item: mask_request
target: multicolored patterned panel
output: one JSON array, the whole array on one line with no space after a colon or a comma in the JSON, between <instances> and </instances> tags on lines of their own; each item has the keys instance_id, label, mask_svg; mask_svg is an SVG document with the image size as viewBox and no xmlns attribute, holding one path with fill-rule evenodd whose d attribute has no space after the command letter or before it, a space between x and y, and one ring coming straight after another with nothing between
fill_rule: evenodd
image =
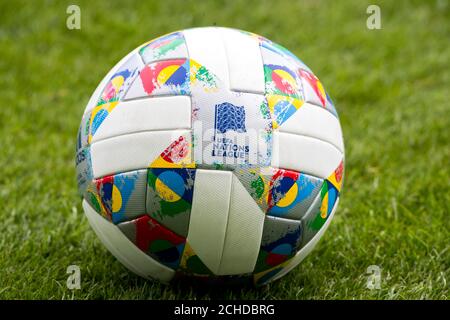
<instances>
[{"instance_id":1,"label":"multicolored patterned panel","mask_svg":"<svg viewBox=\"0 0 450 320\"><path fill-rule=\"evenodd\" d=\"M141 250L159 262L173 269L177 269L179 265L182 254L184 250L185 242L185 238L180 236L158 223L158 222L147 215L143 216L128 222L124 222L118 225L119 229Z\"/></svg>"},{"instance_id":2,"label":"multicolored patterned panel","mask_svg":"<svg viewBox=\"0 0 450 320\"><path fill-rule=\"evenodd\" d=\"M106 118L118 104L118 101L111 101L113 102L108 102L104 104L98 105L94 108L91 112L89 127L90 132L89 134L88 141L89 145L92 141L92 139L98 129L103 122Z\"/></svg>"},{"instance_id":3,"label":"multicolored patterned panel","mask_svg":"<svg viewBox=\"0 0 450 320\"><path fill-rule=\"evenodd\" d=\"M182 255L180 266L180 270L185 274L200 276L212 276L213 274L209 269L200 259L189 244L190 243L186 242L183 254Z\"/></svg>"},{"instance_id":4,"label":"multicolored patterned panel","mask_svg":"<svg viewBox=\"0 0 450 320\"><path fill-rule=\"evenodd\" d=\"M264 63L266 83L266 93L274 123L274 128L276 128L284 122L306 101L323 107L328 110L337 117L337 113L330 97L325 91L321 82L305 64L287 49L262 37L259 36L261 51ZM275 98L271 95L281 96ZM296 99L288 99L287 96Z\"/></svg>"},{"instance_id":5,"label":"multicolored patterned panel","mask_svg":"<svg viewBox=\"0 0 450 320\"><path fill-rule=\"evenodd\" d=\"M276 266L263 271L259 272L253 274L253 284L256 286L261 286L266 284L272 281L272 279L278 275L281 271L283 271L286 266L289 262L289 260L286 260L286 261Z\"/></svg>"},{"instance_id":6,"label":"multicolored patterned panel","mask_svg":"<svg viewBox=\"0 0 450 320\"><path fill-rule=\"evenodd\" d=\"M195 174L195 169L169 169L153 168L148 170L148 186L146 200L147 213L154 219L171 230L182 236L186 237L188 232L190 213L192 203Z\"/></svg>"},{"instance_id":7,"label":"multicolored patterned panel","mask_svg":"<svg viewBox=\"0 0 450 320\"><path fill-rule=\"evenodd\" d=\"M300 246L302 238L302 227L300 221L285 219L276 217L266 216L264 223L260 252L258 258L254 271L256 274L279 265L291 258L298 250Z\"/></svg>"},{"instance_id":8,"label":"multicolored patterned panel","mask_svg":"<svg viewBox=\"0 0 450 320\"><path fill-rule=\"evenodd\" d=\"M341 190L343 182L344 170L344 162L342 161L336 169L327 179L328 181L332 183L339 193Z\"/></svg>"},{"instance_id":9,"label":"multicolored patterned panel","mask_svg":"<svg viewBox=\"0 0 450 320\"><path fill-rule=\"evenodd\" d=\"M149 168L194 168L195 164L192 159L192 145L189 139L185 136L181 136L173 142L154 160L149 164Z\"/></svg>"},{"instance_id":10,"label":"multicolored patterned panel","mask_svg":"<svg viewBox=\"0 0 450 320\"><path fill-rule=\"evenodd\" d=\"M301 99L301 86L300 81L296 73L285 66L281 65L269 64L264 64L264 72L266 84L266 93L269 94L285 96L291 97L297 99Z\"/></svg>"},{"instance_id":11,"label":"multicolored patterned panel","mask_svg":"<svg viewBox=\"0 0 450 320\"><path fill-rule=\"evenodd\" d=\"M88 142L90 143L97 130L106 118L117 105L119 100L121 100L135 78L139 73L143 66L142 60L138 54L134 54L113 74L103 90L97 103L97 104L90 113L89 133Z\"/></svg>"},{"instance_id":12,"label":"multicolored patterned panel","mask_svg":"<svg viewBox=\"0 0 450 320\"><path fill-rule=\"evenodd\" d=\"M125 96L125 100L148 96L169 95L190 95L189 81L190 77L189 68L189 59L175 59L150 63L143 68Z\"/></svg>"},{"instance_id":13,"label":"multicolored patterned panel","mask_svg":"<svg viewBox=\"0 0 450 320\"><path fill-rule=\"evenodd\" d=\"M263 212L267 212L268 208L268 195L270 188L270 182L273 175L274 169L270 168L263 168L255 166L240 166L233 171L234 174L239 180L261 209Z\"/></svg>"},{"instance_id":14,"label":"multicolored patterned panel","mask_svg":"<svg viewBox=\"0 0 450 320\"><path fill-rule=\"evenodd\" d=\"M275 130L282 124L291 116L303 105L303 101L298 99L281 95L267 95L267 101L270 112L272 116L272 121L273 121L272 125Z\"/></svg>"},{"instance_id":15,"label":"multicolored patterned panel","mask_svg":"<svg viewBox=\"0 0 450 320\"><path fill-rule=\"evenodd\" d=\"M187 59L174 59L170 60L159 61L148 64L144 67L126 94L125 100L149 96L168 95L191 95L191 86L195 85L200 87L207 91L212 91L216 90L217 83L218 79L203 66L193 60Z\"/></svg>"},{"instance_id":16,"label":"multicolored patterned panel","mask_svg":"<svg viewBox=\"0 0 450 320\"><path fill-rule=\"evenodd\" d=\"M93 180L87 189L85 197L95 210L100 213L115 224L132 219L145 213L145 203L147 170L139 170L108 176Z\"/></svg>"},{"instance_id":17,"label":"multicolored patterned panel","mask_svg":"<svg viewBox=\"0 0 450 320\"><path fill-rule=\"evenodd\" d=\"M269 215L293 219L300 219L305 215L309 207L319 191L323 180L309 175L286 170L278 169L273 176L270 185L270 191L268 194L268 199L269 207L267 214Z\"/></svg>"},{"instance_id":18,"label":"multicolored patterned panel","mask_svg":"<svg viewBox=\"0 0 450 320\"><path fill-rule=\"evenodd\" d=\"M261 48L268 50L277 55L281 58L287 60L296 65L297 69L298 67L309 70L308 66L295 55L285 47L266 38L258 34L253 33L248 31L238 30L242 33L250 36L257 39L259 41Z\"/></svg>"},{"instance_id":19,"label":"multicolored patterned panel","mask_svg":"<svg viewBox=\"0 0 450 320\"><path fill-rule=\"evenodd\" d=\"M318 193L322 184L323 180L309 175L288 170L269 168L249 168L242 167L234 171L235 174L263 211L269 215L298 220L302 218L306 213L309 207Z\"/></svg>"},{"instance_id":20,"label":"multicolored patterned panel","mask_svg":"<svg viewBox=\"0 0 450 320\"><path fill-rule=\"evenodd\" d=\"M326 103L325 108L331 112L332 114L338 118L339 116L336 109L333 101L327 92L326 93Z\"/></svg>"},{"instance_id":21,"label":"multicolored patterned panel","mask_svg":"<svg viewBox=\"0 0 450 320\"><path fill-rule=\"evenodd\" d=\"M260 46L265 50L270 51L273 55L281 58L288 61L292 65L294 69L301 69L311 71L309 67L295 55L290 51L286 48L266 38L261 36L257 36L260 41Z\"/></svg>"},{"instance_id":22,"label":"multicolored patterned panel","mask_svg":"<svg viewBox=\"0 0 450 320\"><path fill-rule=\"evenodd\" d=\"M211 72L204 66L194 60L190 59L190 80L191 86L195 86L204 90L204 92L215 92L219 87L219 80L216 75Z\"/></svg>"},{"instance_id":23,"label":"multicolored patterned panel","mask_svg":"<svg viewBox=\"0 0 450 320\"><path fill-rule=\"evenodd\" d=\"M186 45L183 34L180 32L176 32L158 38L149 42L141 47L139 52L143 59L146 64L156 61L161 60L166 60L183 58L187 58L188 54Z\"/></svg>"},{"instance_id":24,"label":"multicolored patterned panel","mask_svg":"<svg viewBox=\"0 0 450 320\"><path fill-rule=\"evenodd\" d=\"M271 42L262 39L260 44L262 57L263 58L266 87L265 93L273 123L273 128L276 129L292 115L297 110L301 107L304 101L302 82L297 72L299 67L299 63L286 53L282 49Z\"/></svg>"},{"instance_id":25,"label":"multicolored patterned panel","mask_svg":"<svg viewBox=\"0 0 450 320\"><path fill-rule=\"evenodd\" d=\"M330 215L333 209L339 194L342 185L343 173L343 164L342 162L329 178L323 182L320 193L311 206L308 213L303 219L304 229L303 245L306 245L316 234L323 226Z\"/></svg>"},{"instance_id":26,"label":"multicolored patterned panel","mask_svg":"<svg viewBox=\"0 0 450 320\"><path fill-rule=\"evenodd\" d=\"M305 101L321 106L329 111L337 117L337 112L331 99L325 90L320 80L310 71L299 69L298 73L302 81L305 99Z\"/></svg>"}]
</instances>

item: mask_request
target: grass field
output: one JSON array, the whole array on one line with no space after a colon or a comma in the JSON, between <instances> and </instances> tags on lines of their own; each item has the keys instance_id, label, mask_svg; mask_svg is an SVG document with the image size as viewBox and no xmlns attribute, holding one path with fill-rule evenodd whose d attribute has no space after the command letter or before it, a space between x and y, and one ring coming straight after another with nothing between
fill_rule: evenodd
<instances>
[{"instance_id":1,"label":"grass field","mask_svg":"<svg viewBox=\"0 0 450 320\"><path fill-rule=\"evenodd\" d=\"M195 1L75 1L81 8L81 30L67 30L66 25L66 7L74 1L1 1L0 6L0 95L2 103L0 110L0 299L161 299L190 298L326 299L448 299L450 268L450 136L449 71L450 7L448 1L375 1L381 7L382 30L366 29L366 8L373 1ZM330 227L315 251L296 269L281 280L262 288L205 288L182 285L166 286L144 280L127 271L103 246L88 225L76 189L74 154L77 128L86 103L100 80L117 61L133 48L150 39L174 30L207 25L231 26L261 34L289 48L316 72L335 101L343 127L346 149L345 185L338 211ZM66 288L66 267L72 264L79 265L82 273L81 290L72 291ZM366 268L376 264L382 268L381 290L366 289Z\"/></svg>"}]
</instances>

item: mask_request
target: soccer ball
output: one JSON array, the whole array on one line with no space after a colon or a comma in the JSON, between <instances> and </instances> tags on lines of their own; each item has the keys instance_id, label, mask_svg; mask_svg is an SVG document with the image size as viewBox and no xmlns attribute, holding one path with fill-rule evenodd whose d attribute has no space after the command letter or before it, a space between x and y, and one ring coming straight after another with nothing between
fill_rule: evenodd
<instances>
[{"instance_id":1,"label":"soccer ball","mask_svg":"<svg viewBox=\"0 0 450 320\"><path fill-rule=\"evenodd\" d=\"M78 185L85 213L94 231L113 255L128 268L140 276L166 282L183 277L191 277L213 283L251 283L261 285L282 277L302 261L314 247L327 228L337 207L343 176L344 147L340 123L333 103L319 80L305 64L285 48L256 34L229 28L208 27L183 30L163 36L142 45L123 58L106 76L96 89L86 107L78 134L76 161Z\"/></svg>"}]
</instances>

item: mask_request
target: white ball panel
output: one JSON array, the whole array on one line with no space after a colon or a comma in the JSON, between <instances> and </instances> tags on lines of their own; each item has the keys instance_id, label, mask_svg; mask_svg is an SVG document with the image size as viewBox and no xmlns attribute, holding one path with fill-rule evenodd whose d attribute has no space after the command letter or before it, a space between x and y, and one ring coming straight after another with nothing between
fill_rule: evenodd
<instances>
[{"instance_id":1,"label":"white ball panel","mask_svg":"<svg viewBox=\"0 0 450 320\"><path fill-rule=\"evenodd\" d=\"M245 274L253 271L259 254L265 214L257 204L236 176L233 174L231 190L230 205L225 240L219 273L217 274L224 275Z\"/></svg>"},{"instance_id":2,"label":"white ball panel","mask_svg":"<svg viewBox=\"0 0 450 320\"><path fill-rule=\"evenodd\" d=\"M309 103L306 103L298 109L291 117L278 128L279 131L289 133L307 136L317 138L332 144L342 152L344 151L342 132L339 119L323 108Z\"/></svg>"},{"instance_id":3,"label":"white ball panel","mask_svg":"<svg viewBox=\"0 0 450 320\"><path fill-rule=\"evenodd\" d=\"M142 251L121 232L118 227L113 224L102 217L88 204L86 200L83 200L83 206L87 219L97 235L108 250L124 265L133 272L147 279L156 279L165 282L169 282L175 274L175 271L161 264L153 259Z\"/></svg>"},{"instance_id":4,"label":"white ball panel","mask_svg":"<svg viewBox=\"0 0 450 320\"><path fill-rule=\"evenodd\" d=\"M160 130L164 130L191 129L191 102L190 97L184 96L174 96L172 97L155 97L137 100L123 101L118 104L106 118L96 132L92 139L93 144L94 142L121 135L145 131Z\"/></svg>"},{"instance_id":5,"label":"white ball panel","mask_svg":"<svg viewBox=\"0 0 450 320\"><path fill-rule=\"evenodd\" d=\"M324 179L330 176L334 170L338 167L343 158L343 153L337 149L334 145L315 138L288 133L275 131L273 135L272 166L274 167L301 172Z\"/></svg>"},{"instance_id":6,"label":"white ball panel","mask_svg":"<svg viewBox=\"0 0 450 320\"><path fill-rule=\"evenodd\" d=\"M218 274L226 235L232 179L232 173L228 171L218 171L197 169L194 185L194 190L187 241L191 246L200 259L213 273Z\"/></svg>"},{"instance_id":7,"label":"white ball panel","mask_svg":"<svg viewBox=\"0 0 450 320\"><path fill-rule=\"evenodd\" d=\"M257 93L264 94L265 90L264 67L262 57L258 40L240 31L227 28L218 28L224 43L227 58L229 74L230 89L234 91Z\"/></svg>"},{"instance_id":8,"label":"white ball panel","mask_svg":"<svg viewBox=\"0 0 450 320\"><path fill-rule=\"evenodd\" d=\"M236 30L225 28L208 27L210 28L200 28L190 29L183 31L184 36L186 41L190 58L204 66L219 78L229 89L234 91L264 94L265 90L263 63L258 40L255 38Z\"/></svg>"},{"instance_id":9,"label":"white ball panel","mask_svg":"<svg viewBox=\"0 0 450 320\"><path fill-rule=\"evenodd\" d=\"M150 167L150 163L154 160L173 142L177 140L180 136L184 136L187 142L191 142L191 130L172 130L170 131L159 131L141 132L119 136L96 142L91 145L91 153L93 176L96 178L111 174Z\"/></svg>"},{"instance_id":10,"label":"white ball panel","mask_svg":"<svg viewBox=\"0 0 450 320\"><path fill-rule=\"evenodd\" d=\"M218 77L224 84L228 85L229 79L227 63L227 59L223 42L216 28L212 27L206 28L197 28L184 30L183 33L189 53L189 58L193 60L206 68Z\"/></svg>"}]
</instances>

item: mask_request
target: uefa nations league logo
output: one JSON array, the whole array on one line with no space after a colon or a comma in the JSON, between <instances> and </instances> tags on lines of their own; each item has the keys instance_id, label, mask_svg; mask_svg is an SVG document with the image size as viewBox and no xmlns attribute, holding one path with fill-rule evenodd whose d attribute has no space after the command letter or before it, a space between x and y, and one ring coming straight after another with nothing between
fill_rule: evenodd
<instances>
[{"instance_id":1,"label":"uefa nations league logo","mask_svg":"<svg viewBox=\"0 0 450 320\"><path fill-rule=\"evenodd\" d=\"M244 106L236 106L228 102L224 102L215 106L215 129L220 133L225 133L230 130L241 133L246 132L245 123L245 110Z\"/></svg>"},{"instance_id":2,"label":"uefa nations league logo","mask_svg":"<svg viewBox=\"0 0 450 320\"><path fill-rule=\"evenodd\" d=\"M245 141L236 141L241 139L237 139L236 134L241 134L246 133L245 120L245 116L246 114L244 106L236 106L228 102L225 102L220 104L215 105L215 119L214 123L215 131L213 147L211 156L216 157L242 159L246 159L249 152L249 146Z\"/></svg>"}]
</instances>

